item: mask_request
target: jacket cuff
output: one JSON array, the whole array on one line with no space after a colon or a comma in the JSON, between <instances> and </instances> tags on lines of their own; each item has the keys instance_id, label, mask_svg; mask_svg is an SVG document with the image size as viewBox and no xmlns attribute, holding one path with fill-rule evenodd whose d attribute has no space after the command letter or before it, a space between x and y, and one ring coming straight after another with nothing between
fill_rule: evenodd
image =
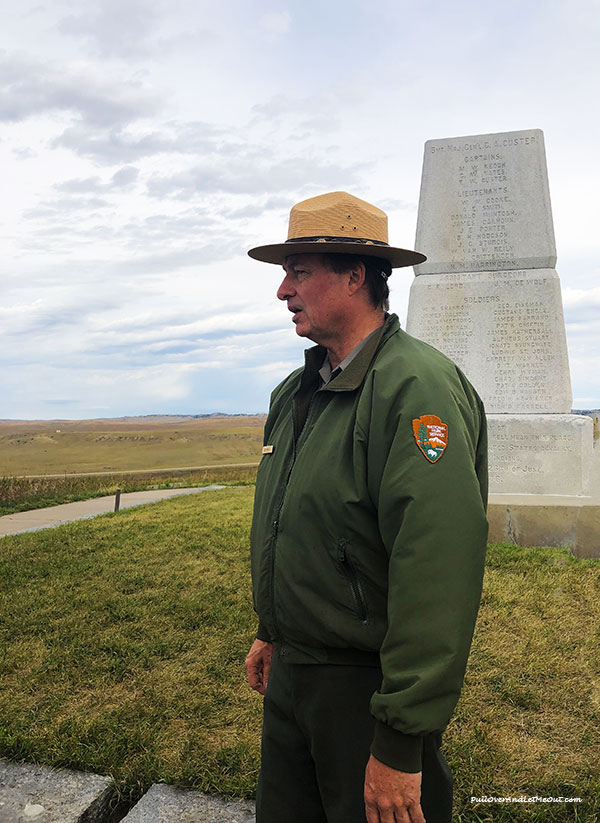
<instances>
[{"instance_id":1,"label":"jacket cuff","mask_svg":"<svg viewBox=\"0 0 600 823\"><path fill-rule=\"evenodd\" d=\"M272 642L268 631L265 625L259 621L258 628L256 634L256 638L265 642Z\"/></svg>"},{"instance_id":2,"label":"jacket cuff","mask_svg":"<svg viewBox=\"0 0 600 823\"><path fill-rule=\"evenodd\" d=\"M420 772L422 768L423 735L408 735L400 732L388 725L376 720L373 741L371 745L371 753L378 760L391 768L401 771L412 773Z\"/></svg>"}]
</instances>

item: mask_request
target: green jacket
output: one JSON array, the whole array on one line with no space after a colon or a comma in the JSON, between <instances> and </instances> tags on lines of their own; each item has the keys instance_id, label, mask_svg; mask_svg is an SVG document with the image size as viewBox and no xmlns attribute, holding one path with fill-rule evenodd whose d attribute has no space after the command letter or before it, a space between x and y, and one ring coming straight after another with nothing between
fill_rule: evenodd
<instances>
[{"instance_id":1,"label":"green jacket","mask_svg":"<svg viewBox=\"0 0 600 823\"><path fill-rule=\"evenodd\" d=\"M265 429L264 452L258 471L251 543L254 606L259 616L258 638L279 644L281 652L316 662L368 663L378 654L383 672L382 688L372 697L371 710L376 722L372 753L389 766L407 771L419 771L422 735L445 729L459 697L480 599L487 534L487 444L484 405L459 369L440 352L401 331L397 316L391 315L340 375L318 390L318 372L326 352L320 345L307 350L305 368L294 371L274 390ZM429 429L419 418L435 414L448 429Z\"/></svg>"}]
</instances>

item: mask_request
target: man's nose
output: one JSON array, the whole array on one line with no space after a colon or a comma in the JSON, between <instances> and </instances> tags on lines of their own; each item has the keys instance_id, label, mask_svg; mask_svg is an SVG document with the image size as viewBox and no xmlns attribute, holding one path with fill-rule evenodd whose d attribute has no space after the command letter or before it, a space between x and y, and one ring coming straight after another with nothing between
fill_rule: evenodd
<instances>
[{"instance_id":1,"label":"man's nose","mask_svg":"<svg viewBox=\"0 0 600 823\"><path fill-rule=\"evenodd\" d=\"M286 275L280 285L277 291L277 295L278 299L282 300L286 300L295 294L295 290L293 287L290 276L286 272Z\"/></svg>"}]
</instances>

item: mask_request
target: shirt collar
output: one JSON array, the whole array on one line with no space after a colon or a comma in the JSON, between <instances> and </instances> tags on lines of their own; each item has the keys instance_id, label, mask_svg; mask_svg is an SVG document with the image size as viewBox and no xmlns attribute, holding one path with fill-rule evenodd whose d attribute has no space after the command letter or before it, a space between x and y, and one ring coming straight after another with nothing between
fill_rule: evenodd
<instances>
[{"instance_id":1,"label":"shirt collar","mask_svg":"<svg viewBox=\"0 0 600 823\"><path fill-rule=\"evenodd\" d=\"M320 388L327 391L347 391L357 389L361 384L372 360L380 346L384 343L393 335L401 332L397 314L386 315L385 324L375 331L345 370L326 384L320 387L319 370L327 350L319 344L305 350L305 365L301 377L301 388L313 383L317 384L313 391Z\"/></svg>"},{"instance_id":2,"label":"shirt collar","mask_svg":"<svg viewBox=\"0 0 600 823\"><path fill-rule=\"evenodd\" d=\"M333 371L327 354L326 353L322 366L318 371L322 381L322 385L326 385L331 380L338 376L351 362L376 332L380 331L381 327L378 327L361 340L355 347Z\"/></svg>"}]
</instances>

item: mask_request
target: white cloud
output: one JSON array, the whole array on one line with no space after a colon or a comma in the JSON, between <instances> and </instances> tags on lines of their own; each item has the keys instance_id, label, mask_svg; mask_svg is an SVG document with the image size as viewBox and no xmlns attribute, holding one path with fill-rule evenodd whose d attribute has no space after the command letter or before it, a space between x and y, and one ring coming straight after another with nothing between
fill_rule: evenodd
<instances>
[{"instance_id":1,"label":"white cloud","mask_svg":"<svg viewBox=\"0 0 600 823\"><path fill-rule=\"evenodd\" d=\"M140 170L133 166L124 166L118 170L105 182L97 175L92 177L84 178L76 178L64 181L54 187L59 191L74 194L85 194L91 192L110 192L111 190L120 189L133 184L137 180Z\"/></svg>"},{"instance_id":2,"label":"white cloud","mask_svg":"<svg viewBox=\"0 0 600 823\"><path fill-rule=\"evenodd\" d=\"M565 308L570 310L575 309L600 309L600 286L587 289L574 288L567 286L562 289L563 304Z\"/></svg>"},{"instance_id":3,"label":"white cloud","mask_svg":"<svg viewBox=\"0 0 600 823\"><path fill-rule=\"evenodd\" d=\"M264 14L261 18L260 23L261 28L269 34L278 37L285 35L290 31L292 19L291 14L287 11L275 11Z\"/></svg>"},{"instance_id":4,"label":"white cloud","mask_svg":"<svg viewBox=\"0 0 600 823\"><path fill-rule=\"evenodd\" d=\"M327 163L316 157L295 157L279 160L272 157L268 151L263 151L259 157L253 147L241 147L238 156L221 158L217 155L206 160L203 164L166 176L158 175L150 179L148 186L149 194L156 197L166 197L187 198L212 192L232 194L255 194L261 196L272 192L275 185L279 191L293 190L297 191L308 187L328 190L334 188L343 179L349 184L356 183L362 173L369 165L365 162L356 164L354 168L343 167L333 163Z\"/></svg>"},{"instance_id":5,"label":"white cloud","mask_svg":"<svg viewBox=\"0 0 600 823\"><path fill-rule=\"evenodd\" d=\"M140 117L153 115L159 107L160 95L140 81L130 77L126 79L103 67L74 63L67 65L55 63L43 63L25 56L4 54L0 59L0 121L17 122L33 116L53 112L69 112L93 128L121 127Z\"/></svg>"},{"instance_id":6,"label":"white cloud","mask_svg":"<svg viewBox=\"0 0 600 823\"><path fill-rule=\"evenodd\" d=\"M424 141L431 138L542 126L545 134L575 397L599 396L600 310L596 192L600 171L595 79L599 70L598 18L583 0L539 6L512 3L504 18L475 0L407 6L382 0L262 6L233 0L220 4L194 0L101 0L93 3L24 1L7 6L0 35L0 158L5 196L0 203L3 248L0 394L5 399L4 416L84 416L161 411L264 411L272 385L301 362L303 345L274 296L281 272L246 258L247 247L285 238L288 212L293 202L324 190L346 189L388 211L391 242L410 247L414 234ZM393 308L404 316L411 276L400 272L392 278Z\"/></svg>"},{"instance_id":7,"label":"white cloud","mask_svg":"<svg viewBox=\"0 0 600 823\"><path fill-rule=\"evenodd\" d=\"M146 56L152 53L150 40L158 29L160 17L157 3L150 3L145 0L95 0L95 2L77 14L71 14L62 18L59 23L59 29L64 34L83 38L86 44L100 57L117 57L129 59L133 56Z\"/></svg>"}]
</instances>

